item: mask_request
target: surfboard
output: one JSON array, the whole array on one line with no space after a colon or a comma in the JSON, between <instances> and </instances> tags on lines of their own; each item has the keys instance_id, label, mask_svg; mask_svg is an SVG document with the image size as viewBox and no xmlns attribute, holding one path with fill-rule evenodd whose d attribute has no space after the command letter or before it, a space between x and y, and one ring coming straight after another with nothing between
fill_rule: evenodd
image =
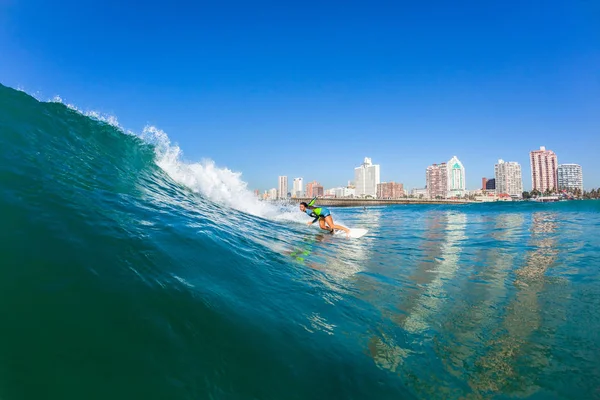
<instances>
[{"instance_id":1,"label":"surfboard","mask_svg":"<svg viewBox=\"0 0 600 400\"><path fill-rule=\"evenodd\" d=\"M350 229L350 238L359 238L365 235L368 231L367 229L360 228L356 228L354 229ZM339 236L346 237L346 232L342 231L343 230L339 230L335 232L334 236Z\"/></svg>"}]
</instances>

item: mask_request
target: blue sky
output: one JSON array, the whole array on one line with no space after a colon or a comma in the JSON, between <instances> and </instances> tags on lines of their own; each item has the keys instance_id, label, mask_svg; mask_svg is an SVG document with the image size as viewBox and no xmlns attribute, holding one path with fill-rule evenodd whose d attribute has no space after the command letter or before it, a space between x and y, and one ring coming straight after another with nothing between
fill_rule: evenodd
<instances>
[{"instance_id":1,"label":"blue sky","mask_svg":"<svg viewBox=\"0 0 600 400\"><path fill-rule=\"evenodd\" d=\"M163 129L181 146L188 160L213 159L218 165L242 172L251 189L276 187L278 175L316 180L329 187L345 184L366 155L381 166L381 179L400 181L410 188L425 186L425 166L458 156L466 167L468 189L479 188L483 176L493 177L493 167L498 158L522 163L525 188L531 187L528 152L542 145L557 152L559 162L578 163L583 167L585 188L600 187L599 151L600 147L600 3L594 1L316 2L201 2L195 5L175 1L141 5L132 2L42 1L0 0L0 83L49 98L57 95L83 109L92 109L115 115L124 127L139 132L148 123Z\"/></svg>"}]
</instances>

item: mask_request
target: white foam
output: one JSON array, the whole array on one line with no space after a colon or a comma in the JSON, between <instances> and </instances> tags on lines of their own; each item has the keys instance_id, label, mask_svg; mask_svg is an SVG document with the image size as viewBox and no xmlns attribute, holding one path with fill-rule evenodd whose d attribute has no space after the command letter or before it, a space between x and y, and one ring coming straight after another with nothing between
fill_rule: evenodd
<instances>
[{"instance_id":1,"label":"white foam","mask_svg":"<svg viewBox=\"0 0 600 400\"><path fill-rule=\"evenodd\" d=\"M113 115L99 112L94 110L90 110L84 111L80 109L76 106L70 103L66 103L59 95L55 95L49 102L58 103L65 105L66 107L83 115L92 119L106 123L124 132L129 134L131 132L125 130L119 123L117 118Z\"/></svg>"},{"instance_id":2,"label":"white foam","mask_svg":"<svg viewBox=\"0 0 600 400\"><path fill-rule=\"evenodd\" d=\"M241 173L225 168L218 167L212 160L208 159L198 162L186 162L183 157L183 153L178 145L173 143L165 132L153 126L146 126L143 131L141 136L143 140L154 145L157 158L156 163L162 169L174 180L183 185L215 202L256 216L283 221L295 221L302 222L306 220L295 206L278 205L259 200L248 188L246 183L241 178Z\"/></svg>"}]
</instances>

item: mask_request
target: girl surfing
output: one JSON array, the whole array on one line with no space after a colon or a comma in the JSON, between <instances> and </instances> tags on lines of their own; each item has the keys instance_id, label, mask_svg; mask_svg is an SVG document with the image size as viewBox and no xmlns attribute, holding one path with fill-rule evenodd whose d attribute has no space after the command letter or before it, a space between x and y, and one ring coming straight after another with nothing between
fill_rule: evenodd
<instances>
[{"instance_id":1,"label":"girl surfing","mask_svg":"<svg viewBox=\"0 0 600 400\"><path fill-rule=\"evenodd\" d=\"M329 210L324 207L319 207L315 206L315 202L317 198L315 196L309 203L303 202L300 203L300 211L304 212L315 219L307 224L310 226L319 219L319 225L321 229L326 230L333 234L337 230L341 230L345 232L348 238L350 234L350 229L340 225L335 225Z\"/></svg>"}]
</instances>

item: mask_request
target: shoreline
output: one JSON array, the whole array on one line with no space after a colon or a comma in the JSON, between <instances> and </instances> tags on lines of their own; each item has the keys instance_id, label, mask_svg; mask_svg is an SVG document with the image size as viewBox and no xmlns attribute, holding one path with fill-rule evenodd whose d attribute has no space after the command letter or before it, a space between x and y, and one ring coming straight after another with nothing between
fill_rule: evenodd
<instances>
[{"instance_id":1,"label":"shoreline","mask_svg":"<svg viewBox=\"0 0 600 400\"><path fill-rule=\"evenodd\" d=\"M346 198L318 198L318 204L323 206L338 207L359 207L392 205L415 204L444 204L461 205L481 202L469 200L454 200L442 199L438 200L432 199L368 199ZM287 200L293 203L307 202L311 200L311 198L291 198Z\"/></svg>"}]
</instances>

